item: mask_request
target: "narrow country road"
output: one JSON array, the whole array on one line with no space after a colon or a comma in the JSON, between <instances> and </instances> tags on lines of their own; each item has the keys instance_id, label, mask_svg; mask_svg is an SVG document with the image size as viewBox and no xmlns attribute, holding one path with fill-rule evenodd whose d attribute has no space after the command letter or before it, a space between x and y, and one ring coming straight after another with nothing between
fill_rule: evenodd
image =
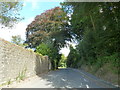
<instances>
[{"instance_id":1,"label":"narrow country road","mask_svg":"<svg viewBox=\"0 0 120 90\"><path fill-rule=\"evenodd\" d=\"M109 83L106 82L101 80L90 74L80 70L68 68L66 69L62 69L54 71L52 71L44 75L33 79L29 81L24 83L25 84L18 85L17 88L114 88L114 86Z\"/></svg>"}]
</instances>

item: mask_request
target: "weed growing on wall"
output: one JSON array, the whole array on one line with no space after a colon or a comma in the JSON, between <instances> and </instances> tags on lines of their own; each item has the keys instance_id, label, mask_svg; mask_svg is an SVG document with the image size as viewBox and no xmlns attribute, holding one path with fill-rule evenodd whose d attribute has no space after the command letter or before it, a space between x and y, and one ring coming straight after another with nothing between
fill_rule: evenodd
<instances>
[{"instance_id":1,"label":"weed growing on wall","mask_svg":"<svg viewBox=\"0 0 120 90\"><path fill-rule=\"evenodd\" d=\"M24 68L22 72L19 72L18 76L16 77L16 81L19 81L20 83L20 80L25 80L23 79L27 76L26 75L27 68L25 68L25 70Z\"/></svg>"},{"instance_id":2,"label":"weed growing on wall","mask_svg":"<svg viewBox=\"0 0 120 90\"><path fill-rule=\"evenodd\" d=\"M7 85L10 85L12 82L10 78L7 83Z\"/></svg>"}]
</instances>

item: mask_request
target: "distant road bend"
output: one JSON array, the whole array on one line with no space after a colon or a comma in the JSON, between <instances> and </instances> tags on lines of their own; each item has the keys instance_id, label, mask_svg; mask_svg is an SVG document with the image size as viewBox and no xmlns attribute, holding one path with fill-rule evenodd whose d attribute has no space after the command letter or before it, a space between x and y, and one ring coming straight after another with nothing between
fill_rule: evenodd
<instances>
[{"instance_id":1,"label":"distant road bend","mask_svg":"<svg viewBox=\"0 0 120 90\"><path fill-rule=\"evenodd\" d=\"M26 82L17 86L17 88L114 88L116 87L111 84L99 79L96 77L88 73L77 69L67 68L66 69L62 69L54 71L52 71L46 74L39 77L33 79L28 82Z\"/></svg>"}]
</instances>

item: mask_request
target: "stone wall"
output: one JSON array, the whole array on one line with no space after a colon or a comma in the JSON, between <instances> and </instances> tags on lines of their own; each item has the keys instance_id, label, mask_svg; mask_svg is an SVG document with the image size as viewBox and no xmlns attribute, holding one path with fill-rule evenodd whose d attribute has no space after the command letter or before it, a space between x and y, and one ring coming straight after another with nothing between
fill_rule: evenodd
<instances>
[{"instance_id":1,"label":"stone wall","mask_svg":"<svg viewBox=\"0 0 120 90\"><path fill-rule=\"evenodd\" d=\"M11 43L0 38L0 84L1 84L10 80L14 80L20 77L21 76L30 77L28 76L33 76L37 74L41 74L49 71L50 67L49 66L50 63L47 56L40 56L39 54L35 54L33 51L25 49L24 48Z\"/></svg>"}]
</instances>

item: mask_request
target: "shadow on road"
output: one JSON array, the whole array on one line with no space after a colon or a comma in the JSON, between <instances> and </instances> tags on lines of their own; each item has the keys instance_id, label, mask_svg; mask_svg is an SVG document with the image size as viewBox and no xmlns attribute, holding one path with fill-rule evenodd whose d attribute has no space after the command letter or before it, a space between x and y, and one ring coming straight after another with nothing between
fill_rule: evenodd
<instances>
[{"instance_id":1,"label":"shadow on road","mask_svg":"<svg viewBox=\"0 0 120 90\"><path fill-rule=\"evenodd\" d=\"M77 73L74 72L70 69L60 69L58 70L49 72L47 75L41 76L40 77L45 80L49 82L47 85L51 85L55 88L89 88L88 83L90 86L90 82L83 78L82 77L84 76L81 76ZM94 87L96 87L95 85Z\"/></svg>"}]
</instances>

